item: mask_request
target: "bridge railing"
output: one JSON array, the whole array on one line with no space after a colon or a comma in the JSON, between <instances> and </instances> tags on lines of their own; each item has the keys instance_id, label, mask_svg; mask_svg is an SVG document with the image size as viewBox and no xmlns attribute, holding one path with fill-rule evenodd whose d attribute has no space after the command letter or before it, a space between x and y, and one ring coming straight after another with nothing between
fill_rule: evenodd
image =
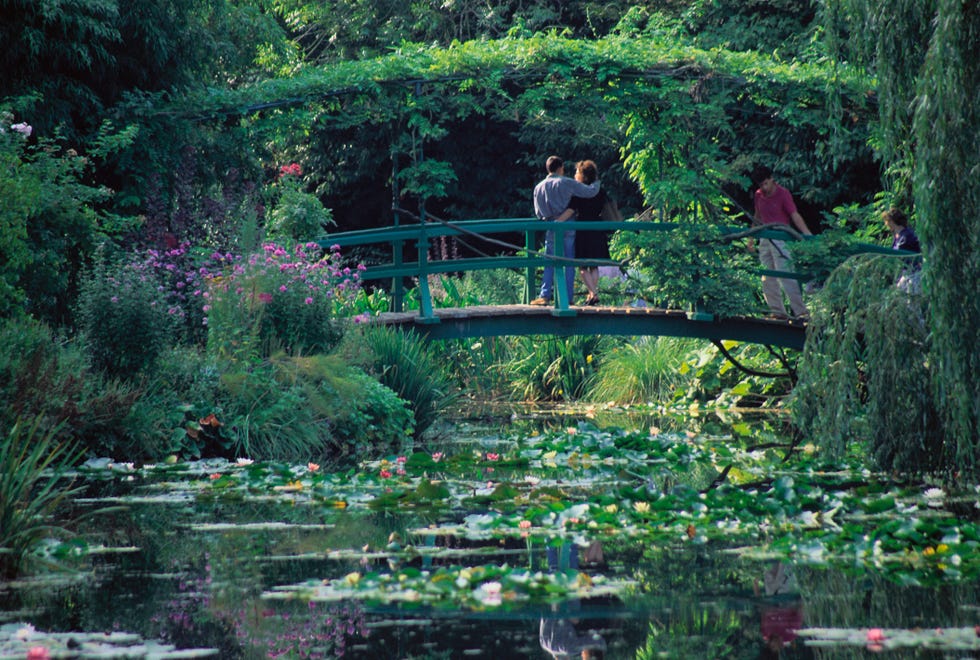
<instances>
[{"instance_id":1,"label":"bridge railing","mask_svg":"<svg viewBox=\"0 0 980 660\"><path fill-rule=\"evenodd\" d=\"M553 314L560 316L572 316L577 313L571 308L561 275L562 267L618 265L616 261L602 260L566 259L563 254L563 234L568 231L670 232L678 228L679 224L630 220L613 222L607 221L543 222L535 218L515 218L511 219L481 219L452 222L426 222L329 234L315 241L322 247L339 246L343 248L376 245L391 245L391 262L369 265L361 274L361 280L392 280L393 311L403 311L403 278L416 278L419 290L420 322L436 322L429 282L429 275L492 269L523 269L525 274L524 303L535 297L537 270L548 265L555 265L555 298ZM428 256L435 239L458 236L487 240L512 250L513 254L432 260ZM754 238L771 238L779 240L796 240L791 233L777 227L750 229ZM802 280L811 278L813 274L759 269L753 272L761 275ZM555 231L555 255L545 255L543 247L538 248L540 235L548 231ZM721 237L741 237L747 233L746 227L719 227ZM523 236L523 246L511 244L492 237L517 234ZM895 254L881 246L863 245L861 251ZM414 260L406 260L404 247L413 243L418 253ZM692 301L693 318L712 319L710 314L698 314Z\"/></svg>"}]
</instances>

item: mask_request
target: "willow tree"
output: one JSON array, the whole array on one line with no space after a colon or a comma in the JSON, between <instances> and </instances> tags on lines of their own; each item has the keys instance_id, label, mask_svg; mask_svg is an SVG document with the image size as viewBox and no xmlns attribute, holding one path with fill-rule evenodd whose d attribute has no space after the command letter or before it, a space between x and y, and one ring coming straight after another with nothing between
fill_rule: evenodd
<instances>
[{"instance_id":1,"label":"willow tree","mask_svg":"<svg viewBox=\"0 0 980 660\"><path fill-rule=\"evenodd\" d=\"M923 295L906 297L906 304L895 304L894 278L876 286L866 277L849 277L847 295L827 295L812 328L806 354L799 409L803 423L837 449L854 432L854 419L858 419L883 467L914 471L925 468L976 476L980 471L980 352L977 348L977 329L980 325L980 300L976 297L980 275L980 225L975 218L980 198L980 64L974 54L980 39L980 6L958 0L829 0L825 3L832 28L846 28L851 41L836 43L838 55L863 64L877 77L880 100L875 145L891 186L885 197L913 208L923 245ZM909 422L896 429L895 417ZM851 373L841 380L842 369ZM903 350L886 350L889 345Z\"/></svg>"},{"instance_id":2,"label":"willow tree","mask_svg":"<svg viewBox=\"0 0 980 660\"><path fill-rule=\"evenodd\" d=\"M917 143L914 182L914 194L925 251L925 285L930 304L931 349L936 401L944 419L947 439L956 464L974 473L980 472L980 353L976 336L980 325L980 221L976 220L980 202L980 62L975 55L980 39L980 5L956 0L939 0L934 23L935 27L923 69L915 102L914 135Z\"/></svg>"}]
</instances>

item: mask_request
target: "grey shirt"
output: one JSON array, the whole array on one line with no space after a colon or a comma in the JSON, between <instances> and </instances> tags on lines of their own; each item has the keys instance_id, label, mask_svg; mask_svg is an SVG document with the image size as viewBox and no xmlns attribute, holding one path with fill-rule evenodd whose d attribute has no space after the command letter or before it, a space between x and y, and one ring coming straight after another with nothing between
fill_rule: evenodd
<instances>
[{"instance_id":1,"label":"grey shirt","mask_svg":"<svg viewBox=\"0 0 980 660\"><path fill-rule=\"evenodd\" d=\"M553 220L566 210L573 196L587 198L592 198L598 194L600 187L598 180L591 184L587 185L568 177L552 174L537 184L534 189L533 196L535 215L542 220Z\"/></svg>"}]
</instances>

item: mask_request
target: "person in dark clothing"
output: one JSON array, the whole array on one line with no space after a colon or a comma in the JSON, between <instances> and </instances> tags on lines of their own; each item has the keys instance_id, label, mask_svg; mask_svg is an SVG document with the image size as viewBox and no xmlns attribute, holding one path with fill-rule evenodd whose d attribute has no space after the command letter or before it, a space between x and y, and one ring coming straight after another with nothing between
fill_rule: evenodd
<instances>
[{"instance_id":1,"label":"person in dark clothing","mask_svg":"<svg viewBox=\"0 0 980 660\"><path fill-rule=\"evenodd\" d=\"M892 245L892 249L899 250L904 250L917 253L921 252L921 247L918 238L915 233L908 225L908 219L904 212L896 208L892 208L882 213L882 217L893 237Z\"/></svg>"},{"instance_id":2,"label":"person in dark clothing","mask_svg":"<svg viewBox=\"0 0 980 660\"><path fill-rule=\"evenodd\" d=\"M609 232L603 231L576 231L575 248L575 257L582 259L610 259L609 246ZM592 198L573 196L570 201L567 214L575 214L577 221L598 221L602 219L602 210L608 199L605 191L601 190ZM599 303L598 288L598 266L584 266L579 269L580 276L588 291L584 305L595 305ZM575 180L589 186L598 180L597 166L590 160L583 160L576 164Z\"/></svg>"}]
</instances>

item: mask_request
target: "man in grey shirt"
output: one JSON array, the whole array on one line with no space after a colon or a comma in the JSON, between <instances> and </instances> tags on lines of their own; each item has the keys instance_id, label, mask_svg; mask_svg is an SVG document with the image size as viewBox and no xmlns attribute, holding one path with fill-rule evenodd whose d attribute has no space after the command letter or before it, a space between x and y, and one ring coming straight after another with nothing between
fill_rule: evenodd
<instances>
[{"instance_id":1,"label":"man in grey shirt","mask_svg":"<svg viewBox=\"0 0 980 660\"><path fill-rule=\"evenodd\" d=\"M535 186L533 193L534 209L538 219L550 222L555 221L568 207L570 201L573 196L588 198L596 196L600 188L598 180L591 184L587 185L564 175L564 162L559 156L550 156L545 163L549 175ZM539 297L531 301L532 305L549 305L553 297L554 267L553 262L545 267ZM564 257L574 258L575 231L567 231L563 234ZM568 301L573 301L575 270L573 266L563 267L568 294ZM546 231L545 250L546 255L554 255L555 232Z\"/></svg>"}]
</instances>

